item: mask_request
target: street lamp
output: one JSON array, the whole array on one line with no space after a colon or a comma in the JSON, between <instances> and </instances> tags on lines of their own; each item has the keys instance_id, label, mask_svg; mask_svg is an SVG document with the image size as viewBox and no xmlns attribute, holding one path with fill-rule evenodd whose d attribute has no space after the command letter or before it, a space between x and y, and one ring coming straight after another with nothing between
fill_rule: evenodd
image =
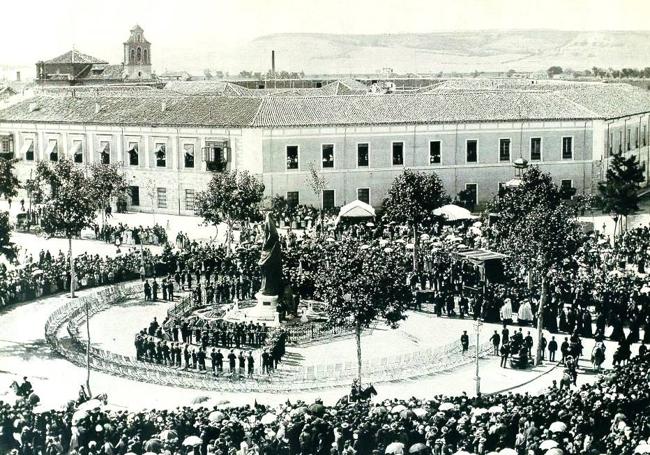
<instances>
[{"instance_id":1,"label":"street lamp","mask_svg":"<svg viewBox=\"0 0 650 455\"><path fill-rule=\"evenodd\" d=\"M475 325L476 334L475 369L476 394L478 397L480 394L480 385L479 364L480 342L479 343L480 337L480 328L482 324L481 319L477 317Z\"/></svg>"}]
</instances>

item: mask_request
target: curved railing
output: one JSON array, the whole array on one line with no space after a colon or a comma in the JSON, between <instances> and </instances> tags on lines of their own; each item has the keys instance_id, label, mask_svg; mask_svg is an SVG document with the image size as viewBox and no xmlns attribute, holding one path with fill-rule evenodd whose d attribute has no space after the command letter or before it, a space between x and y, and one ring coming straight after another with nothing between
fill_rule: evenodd
<instances>
[{"instance_id":1,"label":"curved railing","mask_svg":"<svg viewBox=\"0 0 650 455\"><path fill-rule=\"evenodd\" d=\"M108 287L97 292L66 303L51 314L45 323L45 337L54 350L70 361L82 367L89 361L92 369L133 380L163 385L206 390L237 391L263 391L272 392L305 390L348 385L357 373L356 361L326 363L303 367L270 375L258 374L246 379L227 375L217 377L201 372L145 362L91 346L88 359L86 349L86 341L81 338L81 329L86 319L112 306L127 302L140 294L141 283ZM475 345L470 344L470 354L463 355L460 343L456 341L443 346L388 356L364 358L362 372L365 380L376 382L404 379L443 372L474 361ZM481 345L479 351L481 355L492 349L488 342ZM58 337L64 326L70 338L65 340ZM261 365L258 357L256 365Z\"/></svg>"}]
</instances>

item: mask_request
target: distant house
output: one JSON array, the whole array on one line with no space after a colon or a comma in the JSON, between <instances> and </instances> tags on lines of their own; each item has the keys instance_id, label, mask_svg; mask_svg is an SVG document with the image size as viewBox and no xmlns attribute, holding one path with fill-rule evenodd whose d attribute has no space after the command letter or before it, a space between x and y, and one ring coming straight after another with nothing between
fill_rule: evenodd
<instances>
[{"instance_id":1,"label":"distant house","mask_svg":"<svg viewBox=\"0 0 650 455\"><path fill-rule=\"evenodd\" d=\"M6 101L7 100L18 93L15 90L8 86L3 86L5 87L0 87L0 102Z\"/></svg>"},{"instance_id":2,"label":"distant house","mask_svg":"<svg viewBox=\"0 0 650 455\"><path fill-rule=\"evenodd\" d=\"M160 75L159 74L159 79L166 82L171 81L188 81L192 80L192 76L188 72L184 71L179 71L175 72L166 72Z\"/></svg>"}]
</instances>

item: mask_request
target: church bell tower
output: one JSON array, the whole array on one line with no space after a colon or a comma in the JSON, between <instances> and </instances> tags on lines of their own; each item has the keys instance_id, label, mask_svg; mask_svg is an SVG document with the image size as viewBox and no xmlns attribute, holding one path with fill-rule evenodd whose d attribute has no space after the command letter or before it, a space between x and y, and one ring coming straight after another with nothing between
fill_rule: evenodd
<instances>
[{"instance_id":1,"label":"church bell tower","mask_svg":"<svg viewBox=\"0 0 650 455\"><path fill-rule=\"evenodd\" d=\"M151 79L152 75L151 68L151 43L144 39L143 30L138 24L130 30L130 37L124 44L124 69L127 80Z\"/></svg>"}]
</instances>

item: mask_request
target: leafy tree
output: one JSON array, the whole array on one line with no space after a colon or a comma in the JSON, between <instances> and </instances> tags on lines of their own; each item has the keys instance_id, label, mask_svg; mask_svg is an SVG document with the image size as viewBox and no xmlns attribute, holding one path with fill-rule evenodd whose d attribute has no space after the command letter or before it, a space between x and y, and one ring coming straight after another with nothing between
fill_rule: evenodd
<instances>
[{"instance_id":1,"label":"leafy tree","mask_svg":"<svg viewBox=\"0 0 650 455\"><path fill-rule=\"evenodd\" d=\"M465 189L460 191L457 195L455 203L467 209L467 210L474 211L476 205L476 201L474 199L474 192L469 189Z\"/></svg>"},{"instance_id":2,"label":"leafy tree","mask_svg":"<svg viewBox=\"0 0 650 455\"><path fill-rule=\"evenodd\" d=\"M93 197L97 203L97 209L100 210L103 216L104 210L111 202L113 198L126 197L129 186L122 168L122 163L116 163L111 164L101 163L91 163L89 166L90 175L89 182Z\"/></svg>"},{"instance_id":3,"label":"leafy tree","mask_svg":"<svg viewBox=\"0 0 650 455\"><path fill-rule=\"evenodd\" d=\"M379 319L394 329L401 320L405 319L405 312L412 299L411 291L403 278L408 271L408 263L400 253L389 248L383 249L376 244L368 245L354 239L346 239L327 246L319 261L320 266L315 276L316 293L327 305L328 324L333 327L345 326L354 328L356 341L357 353L358 378L361 383L362 362L361 335L363 330L368 328Z\"/></svg>"},{"instance_id":4,"label":"leafy tree","mask_svg":"<svg viewBox=\"0 0 650 455\"><path fill-rule=\"evenodd\" d=\"M603 212L610 213L615 222L614 233L616 234L619 218L624 217L627 225L627 217L632 214L636 213L639 209L639 198L638 194L640 187L640 183L644 181L643 170L636 156L632 155L626 158L622 153L615 153L612 157L609 168L606 173L606 180L598 184L599 193L601 198Z\"/></svg>"},{"instance_id":5,"label":"leafy tree","mask_svg":"<svg viewBox=\"0 0 650 455\"><path fill-rule=\"evenodd\" d=\"M71 284L70 289L71 297L74 297L75 274L74 267L74 257L72 251L72 238L79 235L81 230L91 225L94 218L97 205L92 192L89 180L81 169L73 164L70 160L62 159L52 165L46 165L39 168L40 178L48 182L53 190L49 195L45 196L41 221L41 226L46 233L50 235L62 234L68 239L70 264Z\"/></svg>"},{"instance_id":6,"label":"leafy tree","mask_svg":"<svg viewBox=\"0 0 650 455\"><path fill-rule=\"evenodd\" d=\"M9 212L0 212L0 256L4 256L10 261L15 260L17 255L17 248L15 244L11 241L11 232L12 228L9 219Z\"/></svg>"},{"instance_id":7,"label":"leafy tree","mask_svg":"<svg viewBox=\"0 0 650 455\"><path fill-rule=\"evenodd\" d=\"M227 243L230 248L233 226L236 221L258 220L260 216L260 204L263 198L264 186L260 180L246 171L233 170L221 173L214 173L207 189L195 195L195 212L202 217L206 223L214 224L218 229L218 223L225 222L227 226Z\"/></svg>"},{"instance_id":8,"label":"leafy tree","mask_svg":"<svg viewBox=\"0 0 650 455\"><path fill-rule=\"evenodd\" d=\"M439 176L433 172L425 173L406 169L398 176L394 180L383 203L384 217L387 222L394 221L398 223L407 223L413 231L414 239L413 268L417 269L417 243L418 239L417 230L419 225L432 219L434 210L439 207L450 202Z\"/></svg>"},{"instance_id":9,"label":"leafy tree","mask_svg":"<svg viewBox=\"0 0 650 455\"><path fill-rule=\"evenodd\" d=\"M206 80L210 80L214 78L213 77L212 73L210 69L203 69L204 77Z\"/></svg>"},{"instance_id":10,"label":"leafy tree","mask_svg":"<svg viewBox=\"0 0 650 455\"><path fill-rule=\"evenodd\" d=\"M325 177L320 173L315 163L311 161L308 166L309 170L309 173L307 177L307 183L310 188L316 197L320 201L319 205L320 211L320 222L321 234L325 233L324 232L324 210L322 198L322 192L326 189L327 185L327 181Z\"/></svg>"},{"instance_id":11,"label":"leafy tree","mask_svg":"<svg viewBox=\"0 0 650 455\"><path fill-rule=\"evenodd\" d=\"M563 73L563 71L562 67L558 66L550 66L547 71L549 78L553 78L553 76L558 75Z\"/></svg>"},{"instance_id":12,"label":"leafy tree","mask_svg":"<svg viewBox=\"0 0 650 455\"><path fill-rule=\"evenodd\" d=\"M542 330L544 326L554 330L556 310L547 308L549 297L548 283L551 270L561 267L564 260L571 257L578 248L581 231L576 219L576 208L570 205L564 192L554 184L549 174L543 173L535 166L525 172L519 186L509 188L491 202L489 211L498 214L488 234L491 247L508 255L510 260L517 268L525 270L538 276L541 282L541 296L537 313L538 340L537 344L536 363L540 363Z\"/></svg>"},{"instance_id":13,"label":"leafy tree","mask_svg":"<svg viewBox=\"0 0 650 455\"><path fill-rule=\"evenodd\" d=\"M18 160L16 159L6 159L0 158L0 196L4 196L6 198L10 198L16 196L21 185L15 174L15 170L14 167Z\"/></svg>"},{"instance_id":14,"label":"leafy tree","mask_svg":"<svg viewBox=\"0 0 650 455\"><path fill-rule=\"evenodd\" d=\"M47 161L39 161L36 167L36 171L33 176L26 180L25 188L27 191L31 207L31 202L38 205L42 203L46 194L46 188L48 183L46 177L50 173Z\"/></svg>"}]
</instances>

